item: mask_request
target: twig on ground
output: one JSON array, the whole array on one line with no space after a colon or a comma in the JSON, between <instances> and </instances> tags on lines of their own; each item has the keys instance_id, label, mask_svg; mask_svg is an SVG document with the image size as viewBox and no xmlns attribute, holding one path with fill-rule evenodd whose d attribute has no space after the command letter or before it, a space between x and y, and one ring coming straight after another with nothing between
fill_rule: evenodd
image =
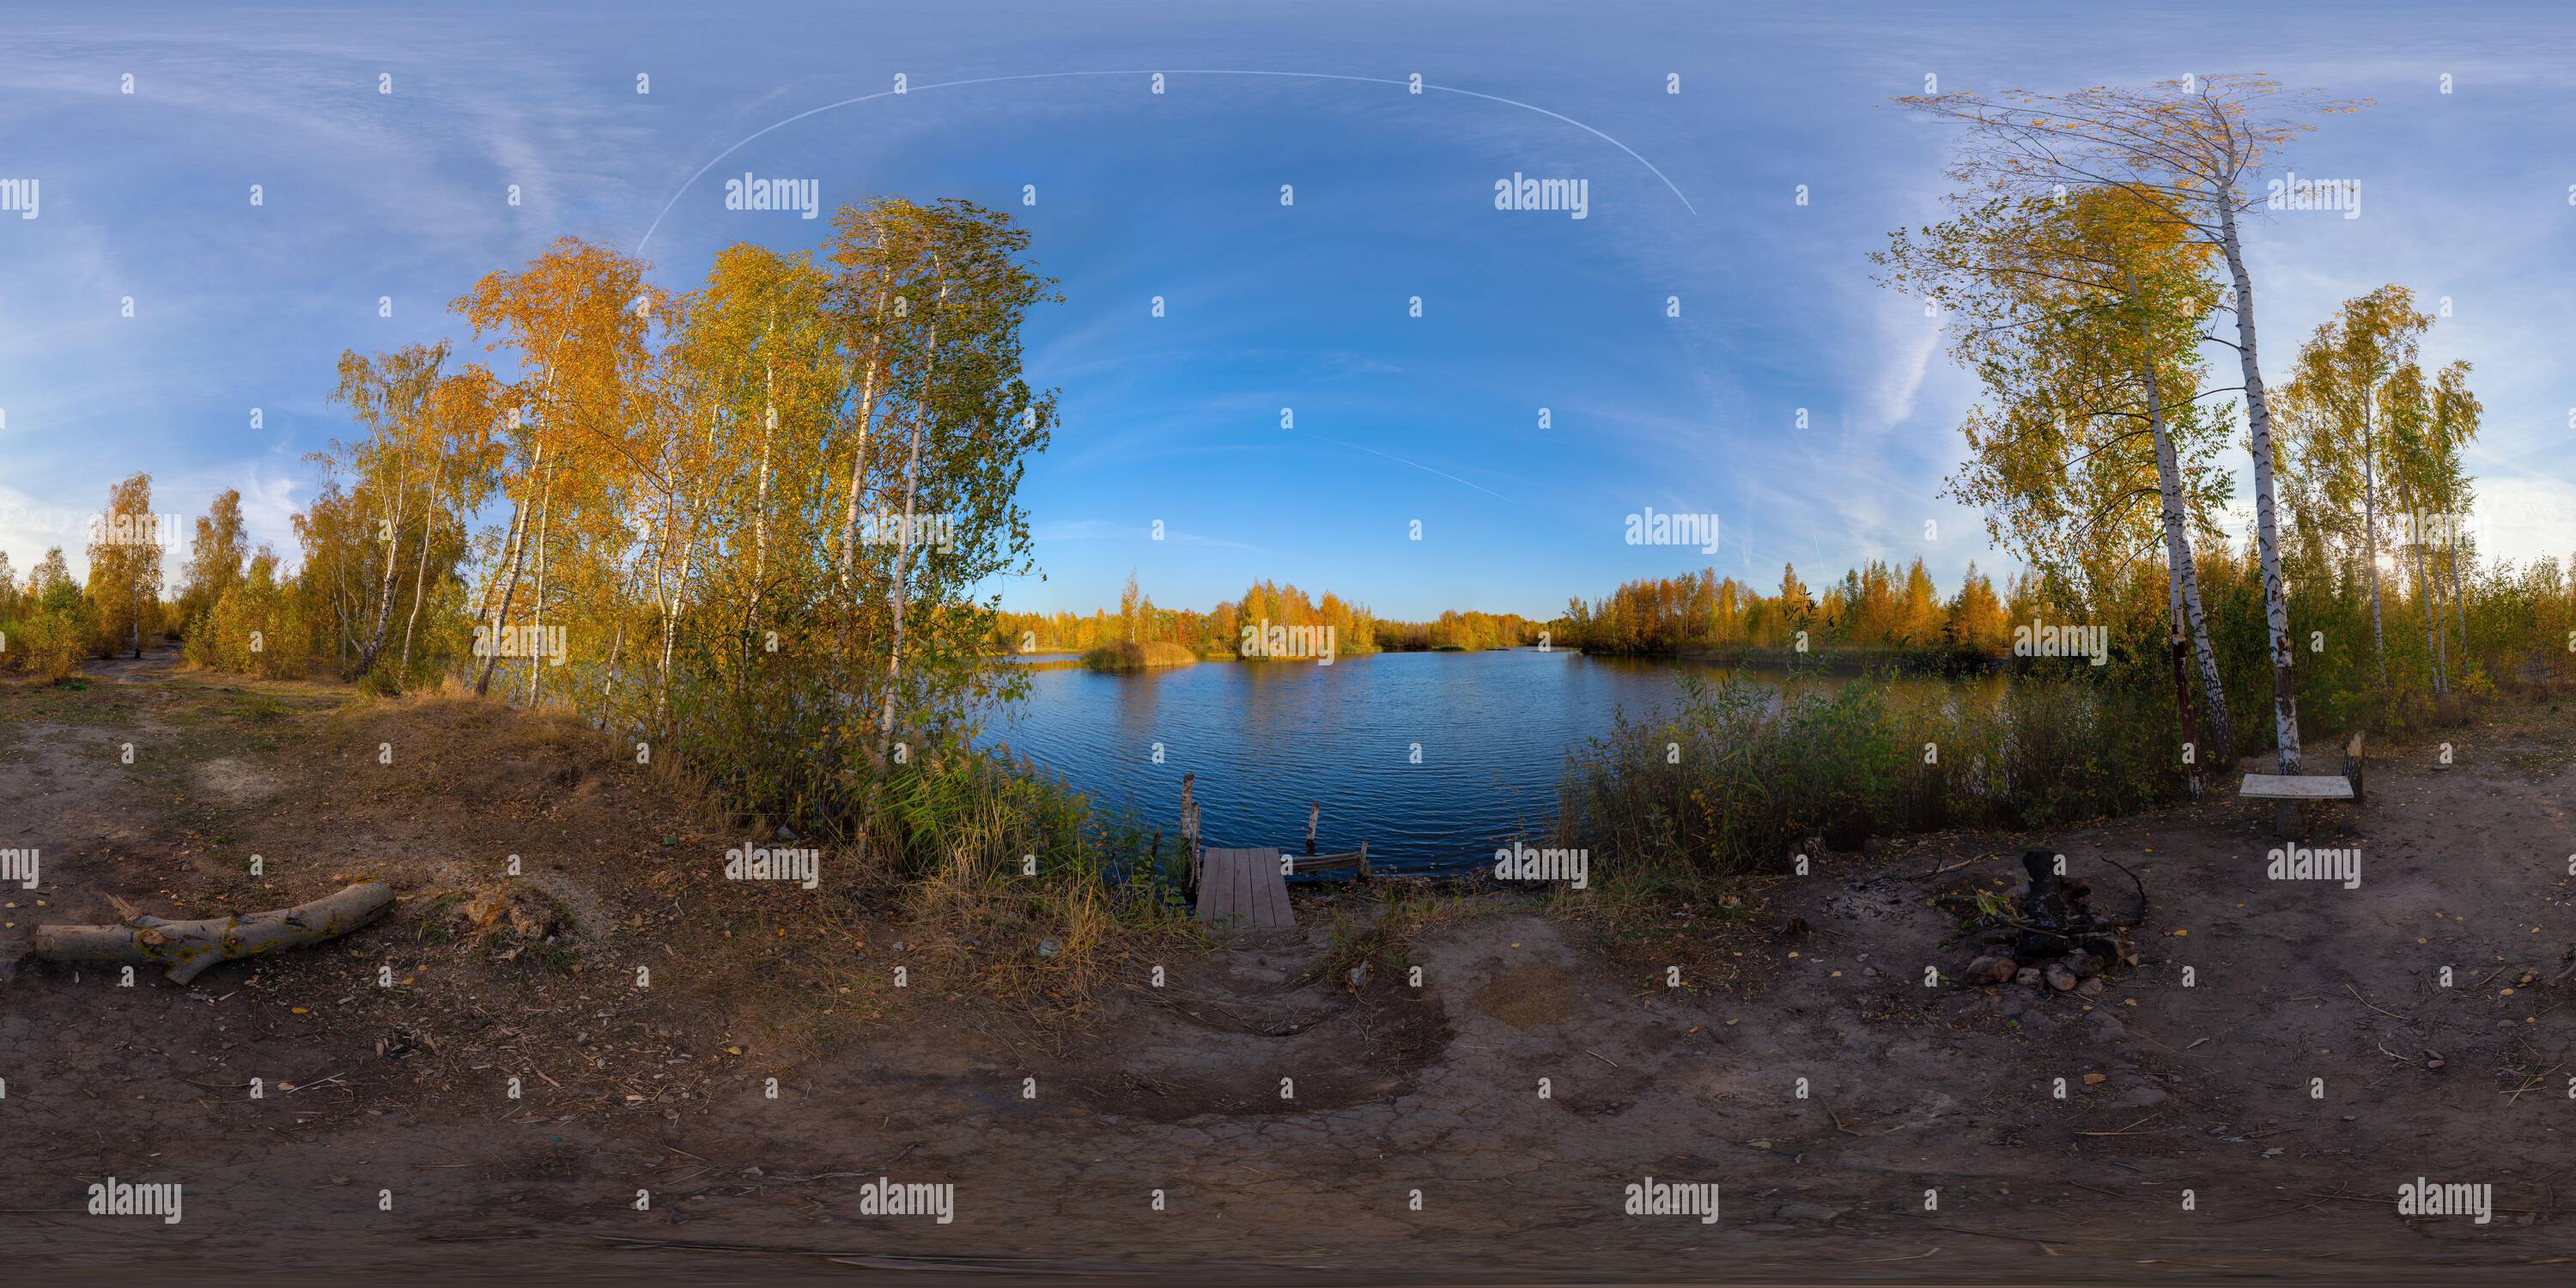
<instances>
[{"instance_id":1,"label":"twig on ground","mask_svg":"<svg viewBox=\"0 0 2576 1288\"><path fill-rule=\"evenodd\" d=\"M2120 1129L2109 1131L2081 1131L2074 1133L2083 1136L2117 1136L2131 1133L2132 1129L2159 1116L2162 1111L2150 1114Z\"/></svg>"},{"instance_id":2,"label":"twig on ground","mask_svg":"<svg viewBox=\"0 0 2576 1288\"><path fill-rule=\"evenodd\" d=\"M2049 1247L2049 1242L2040 1238L1987 1231L1982 1231L1944 1225L1933 1224L1931 1228L1969 1235L2026 1242L2036 1244L2053 1256L2059 1255Z\"/></svg>"},{"instance_id":3,"label":"twig on ground","mask_svg":"<svg viewBox=\"0 0 2576 1288\"><path fill-rule=\"evenodd\" d=\"M1899 1261L1906 1261L1927 1258L1940 1252L1939 1246L1935 1245L1920 1253L1906 1256L1860 1259L1847 1262L1845 1264L1868 1264Z\"/></svg>"},{"instance_id":4,"label":"twig on ground","mask_svg":"<svg viewBox=\"0 0 2576 1288\"><path fill-rule=\"evenodd\" d=\"M2370 1003L2361 997L2351 984L2347 983L2344 988L2356 1001L2360 1001L2367 1008L2400 1020L2410 1024L2414 1023L2411 1017L2401 1015Z\"/></svg>"}]
</instances>

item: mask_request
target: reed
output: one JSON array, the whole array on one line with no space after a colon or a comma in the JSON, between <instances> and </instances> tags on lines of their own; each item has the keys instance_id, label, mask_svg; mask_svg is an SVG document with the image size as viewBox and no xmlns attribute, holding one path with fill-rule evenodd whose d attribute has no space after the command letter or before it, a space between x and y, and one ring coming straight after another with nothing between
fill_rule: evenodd
<instances>
[{"instance_id":1,"label":"reed","mask_svg":"<svg viewBox=\"0 0 2576 1288\"><path fill-rule=\"evenodd\" d=\"M1751 876L1784 872L1803 839L1821 834L1851 844L1866 836L1956 827L2030 828L2142 809L2180 794L2179 749L2171 715L2147 695L2081 680L2012 677L1990 692L1956 686L1895 686L1876 679L1830 687L1793 680L1784 691L1734 674L1713 685L1686 679L1675 707L1646 717L1620 716L1612 732L1571 751L1560 790L1559 844L1589 850L1598 884L1705 895Z\"/></svg>"},{"instance_id":2,"label":"reed","mask_svg":"<svg viewBox=\"0 0 2576 1288\"><path fill-rule=\"evenodd\" d=\"M1121 641L1087 651L1081 660L1085 667L1096 670L1125 671L1192 665L1200 659L1186 646L1165 641Z\"/></svg>"}]
</instances>

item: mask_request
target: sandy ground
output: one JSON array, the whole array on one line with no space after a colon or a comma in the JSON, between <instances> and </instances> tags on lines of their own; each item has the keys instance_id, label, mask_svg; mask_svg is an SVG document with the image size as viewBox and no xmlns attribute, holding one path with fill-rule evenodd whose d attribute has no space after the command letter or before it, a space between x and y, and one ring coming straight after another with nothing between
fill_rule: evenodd
<instances>
[{"instance_id":1,"label":"sandy ground","mask_svg":"<svg viewBox=\"0 0 2576 1288\"><path fill-rule=\"evenodd\" d=\"M1137 961L1079 1025L1039 1025L982 1005L938 962L887 988L902 953L880 930L812 944L785 937L797 896L706 881L708 844L624 762L496 734L518 716L403 704L334 714L346 691L174 673L166 656L99 668L85 689L0 691L0 846L41 846L43 883L8 891L1 952L39 920L105 920L110 892L163 915L277 905L373 875L403 896L391 920L333 945L215 969L185 989L156 974L32 964L0 989L0 1242L27 1283L208 1267L284 1277L757 1282L780 1278L1264 1282L2193 1282L2217 1279L2569 1281L2576 1236L2576 713L2529 704L2449 733L2451 767L2430 742L2375 758L2367 806L2321 810L2311 845L2362 849L2361 884L2265 879L2268 815L2230 800L2046 836L1941 835L1845 856L1769 892L1758 926L1700 947L1734 967L1727 987L1700 987L1513 894L1478 895L1420 931L1402 961L1356 988L1324 971L1334 910L1308 901L1295 940ZM2023 850L2062 850L2106 911L2130 908L2125 863L2149 888L2139 966L2114 972L2100 997L1957 982L1975 948L1933 896L2017 884ZM457 898L515 852L567 921L547 967L447 937ZM1624 1214L1624 1187L1647 1180L1722 1184L1720 1219ZM181 1182L183 1220L86 1214L90 1184ZM2493 1218L2401 1216L2399 1186L2417 1180L2492 1186ZM876 1178L953 1186L953 1221L861 1211ZM763 944L766 980L709 977L690 947L734 930ZM802 1044L776 1018L782 999L839 1014Z\"/></svg>"}]
</instances>

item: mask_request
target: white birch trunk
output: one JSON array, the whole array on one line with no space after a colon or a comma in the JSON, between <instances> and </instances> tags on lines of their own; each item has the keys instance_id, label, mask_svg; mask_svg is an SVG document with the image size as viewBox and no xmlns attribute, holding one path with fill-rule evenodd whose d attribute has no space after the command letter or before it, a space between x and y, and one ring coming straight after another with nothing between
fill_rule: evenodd
<instances>
[{"instance_id":1,"label":"white birch trunk","mask_svg":"<svg viewBox=\"0 0 2576 1288\"><path fill-rule=\"evenodd\" d=\"M2198 666L2210 724L2211 753L2223 763L2232 758L2233 728L2212 643L2209 636L2188 535L2178 454L2170 437L2163 412L2159 380L2151 367L2141 371L2159 473L2159 486L2169 569L2169 604L2179 624L2187 626Z\"/></svg>"},{"instance_id":2,"label":"white birch trunk","mask_svg":"<svg viewBox=\"0 0 2576 1288\"><path fill-rule=\"evenodd\" d=\"M487 694L500 657L500 630L514 597L523 564L529 499L523 494L514 512L509 555L507 559L508 579L502 585L498 603L488 603L490 632L484 665L476 684L477 697ZM545 437L541 434L536 440L529 485L534 486L536 472L542 471L547 444Z\"/></svg>"},{"instance_id":3,"label":"white birch trunk","mask_svg":"<svg viewBox=\"0 0 2576 1288\"><path fill-rule=\"evenodd\" d=\"M2245 267L2235 219L2232 189L2223 188L2211 196L2219 210L2222 232L2221 243L2235 292L2239 348L2255 488L2257 541L2264 595L2267 634L2274 671L2274 705L2278 773L2296 774L2301 764L2300 740L2291 672L2292 652L2278 538L2270 414L2258 360L2256 327L2249 275Z\"/></svg>"},{"instance_id":4,"label":"white birch trunk","mask_svg":"<svg viewBox=\"0 0 2576 1288\"><path fill-rule=\"evenodd\" d=\"M2386 678L2386 662L2380 573L2377 564L2375 441L2375 389L2365 391L2364 426L2366 566L2370 589L2378 675L2384 685Z\"/></svg>"},{"instance_id":5,"label":"white birch trunk","mask_svg":"<svg viewBox=\"0 0 2576 1288\"><path fill-rule=\"evenodd\" d=\"M912 543L923 421L935 412L937 398L935 384L938 335L948 286L943 273L930 329L923 381L910 426L910 446L905 478L904 525L899 537L898 557L891 578L893 629L889 657L888 682L881 709L878 761L883 765L891 752L896 694L900 685L902 652L905 635L905 610L908 593L909 558Z\"/></svg>"}]
</instances>

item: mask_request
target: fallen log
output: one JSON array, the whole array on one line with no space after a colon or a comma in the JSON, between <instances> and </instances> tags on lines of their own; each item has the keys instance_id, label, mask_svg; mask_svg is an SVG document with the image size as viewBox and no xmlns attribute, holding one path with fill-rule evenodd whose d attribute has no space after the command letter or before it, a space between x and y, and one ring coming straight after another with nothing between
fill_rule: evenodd
<instances>
[{"instance_id":1,"label":"fallen log","mask_svg":"<svg viewBox=\"0 0 2576 1288\"><path fill-rule=\"evenodd\" d=\"M381 882L366 882L294 907L214 919L171 921L142 914L117 901L124 920L112 925L42 925L35 931L33 956L46 961L165 964L167 978L183 986L217 962L246 958L279 948L318 943L357 930L381 918L393 905L393 891Z\"/></svg>"}]
</instances>

